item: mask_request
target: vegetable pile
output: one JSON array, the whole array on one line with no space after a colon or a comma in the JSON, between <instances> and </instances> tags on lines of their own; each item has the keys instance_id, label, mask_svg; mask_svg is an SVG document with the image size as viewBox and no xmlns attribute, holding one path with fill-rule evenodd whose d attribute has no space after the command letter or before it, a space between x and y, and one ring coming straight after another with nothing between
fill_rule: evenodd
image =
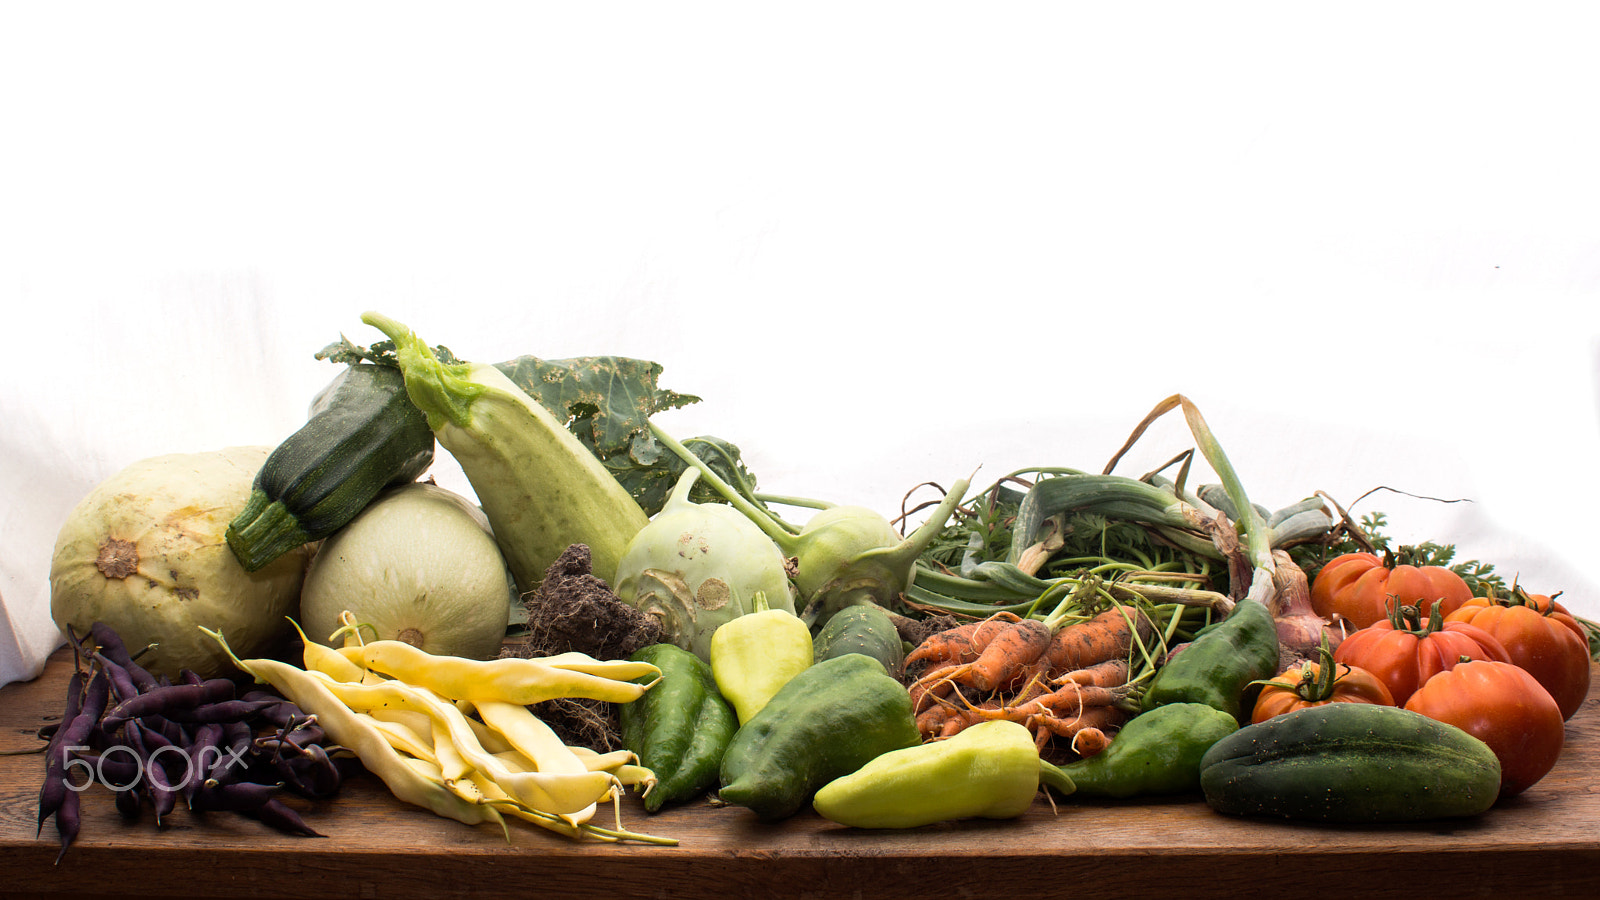
<instances>
[{"instance_id":1,"label":"vegetable pile","mask_svg":"<svg viewBox=\"0 0 1600 900\"><path fill-rule=\"evenodd\" d=\"M316 355L346 367L312 403L305 426L224 475L194 480L170 460L139 467L88 497L59 540L51 604L79 659L61 726L49 734L38 822L56 817L64 854L77 826L69 768L117 778L123 811L238 810L293 834L316 835L279 794L336 800L346 778L376 778L399 800L462 824L510 831L514 819L575 841L674 843L622 824L628 786L648 815L675 804L703 803L707 813L776 822L810 811L849 829L912 828L961 819L1016 819L1038 802L1186 795L1223 814L1321 822L1403 822L1480 815L1537 783L1560 759L1566 724L1587 698L1600 625L1573 616L1555 597L1504 584L1484 562L1453 562L1454 547L1423 543L1390 547L1381 513L1360 521L1319 491L1274 509L1254 503L1197 407L1180 394L1158 403L1099 472L1049 465L1012 472L975 491L968 478L914 486L897 520L857 505L762 492L734 444L713 436L678 439L651 416L700 399L658 388L659 365L614 357L466 362L386 316L362 317L385 337L367 348L342 339ZM1159 416L1179 411L1197 447L1136 478L1113 469ZM195 489L207 494L212 540L191 548L149 527ZM165 593L207 603L139 602L161 580L123 581L150 558L154 541L176 580ZM462 466L478 505L423 479L439 447ZM181 785L172 783L192 754L209 763ZM1197 457L1220 483L1191 484Z\"/></svg>"}]
</instances>

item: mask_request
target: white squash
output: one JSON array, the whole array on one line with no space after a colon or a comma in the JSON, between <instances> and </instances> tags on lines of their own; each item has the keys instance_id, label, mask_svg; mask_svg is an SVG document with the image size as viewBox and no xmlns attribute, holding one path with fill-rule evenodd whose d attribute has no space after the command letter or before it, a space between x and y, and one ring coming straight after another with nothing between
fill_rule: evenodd
<instances>
[{"instance_id":1,"label":"white squash","mask_svg":"<svg viewBox=\"0 0 1600 900\"><path fill-rule=\"evenodd\" d=\"M355 518L323 542L307 574L301 601L301 623L310 639L327 642L340 627L340 615L348 609L363 626L362 637L402 640L436 655L485 659L496 656L507 630L515 593L506 563L483 513L463 496L430 483L410 483L382 493Z\"/></svg>"},{"instance_id":2,"label":"white squash","mask_svg":"<svg viewBox=\"0 0 1600 900\"><path fill-rule=\"evenodd\" d=\"M238 673L217 642L200 632L202 626L222 632L236 651L245 656L260 655L293 632L286 617L294 613L309 557L309 548L301 547L255 573L245 572L224 541L226 526L247 501L255 475L271 451L271 447L231 447L214 452L163 455L135 462L98 485L72 510L57 537L50 574L52 616L57 625L83 636L97 620L111 626L133 651L155 643L138 661L154 673L175 679L184 667L208 677Z\"/></svg>"}]
</instances>

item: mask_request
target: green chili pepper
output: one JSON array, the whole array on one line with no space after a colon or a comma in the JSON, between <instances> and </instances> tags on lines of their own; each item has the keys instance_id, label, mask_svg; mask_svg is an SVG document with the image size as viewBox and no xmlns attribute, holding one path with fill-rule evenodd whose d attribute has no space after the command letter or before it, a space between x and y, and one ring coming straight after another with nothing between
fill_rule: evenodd
<instances>
[{"instance_id":1,"label":"green chili pepper","mask_svg":"<svg viewBox=\"0 0 1600 900\"><path fill-rule=\"evenodd\" d=\"M790 680L759 712L737 730L723 757L719 797L725 802L751 809L764 821L782 820L801 809L822 785L855 771L883 753L921 743L908 691L875 660L853 652L815 664Z\"/></svg>"},{"instance_id":2,"label":"green chili pepper","mask_svg":"<svg viewBox=\"0 0 1600 900\"><path fill-rule=\"evenodd\" d=\"M1122 798L1200 791L1200 761L1210 746L1238 729L1238 723L1229 713L1202 703L1177 702L1161 706L1132 718L1117 734L1107 749L1092 757L1060 767L1083 796Z\"/></svg>"},{"instance_id":3,"label":"green chili pepper","mask_svg":"<svg viewBox=\"0 0 1600 900\"><path fill-rule=\"evenodd\" d=\"M660 671L660 681L636 701L619 705L623 745L640 757L640 764L654 771L659 782L642 798L647 811L655 812L668 802L692 799L715 787L724 750L737 729L734 711L717 690L709 665L694 653L671 644L655 644L638 650L630 659L655 665Z\"/></svg>"},{"instance_id":4,"label":"green chili pepper","mask_svg":"<svg viewBox=\"0 0 1600 900\"><path fill-rule=\"evenodd\" d=\"M813 664L813 639L804 621L788 610L770 608L764 594L758 592L751 598L754 611L730 620L716 629L710 641L709 655L712 672L719 691L733 706L740 723L746 723L792 678Z\"/></svg>"},{"instance_id":5,"label":"green chili pepper","mask_svg":"<svg viewBox=\"0 0 1600 900\"><path fill-rule=\"evenodd\" d=\"M1243 721L1244 697L1253 682L1271 677L1278 673L1279 647L1276 622L1271 612L1259 601L1247 598L1238 602L1227 618L1205 629L1157 672L1141 701L1142 708L1147 711L1166 704L1181 702L1202 703L1230 714L1237 723Z\"/></svg>"},{"instance_id":6,"label":"green chili pepper","mask_svg":"<svg viewBox=\"0 0 1600 900\"><path fill-rule=\"evenodd\" d=\"M971 726L951 738L883 753L855 772L825 784L813 798L813 807L825 818L843 825L861 828L910 828L954 819L975 818L1006 819L1019 816L1031 806L1042 782L1063 795L1073 793L1074 785L1061 769L1039 758L1033 734L1022 724L1006 720L990 720Z\"/></svg>"}]
</instances>

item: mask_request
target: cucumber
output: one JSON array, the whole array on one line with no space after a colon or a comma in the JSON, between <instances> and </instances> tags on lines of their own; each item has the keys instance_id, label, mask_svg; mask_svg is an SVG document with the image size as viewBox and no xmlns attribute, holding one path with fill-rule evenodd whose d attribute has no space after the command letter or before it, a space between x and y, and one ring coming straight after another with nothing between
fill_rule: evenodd
<instances>
[{"instance_id":1,"label":"cucumber","mask_svg":"<svg viewBox=\"0 0 1600 900\"><path fill-rule=\"evenodd\" d=\"M472 486L521 593L535 591L549 568L570 545L582 543L590 549L592 575L614 585L618 565L631 539L650 521L641 507L605 467L564 424L493 365L478 363L443 364L422 340L401 323L373 312L361 318L393 340L410 399L423 411L437 441L457 460Z\"/></svg>"},{"instance_id":2,"label":"cucumber","mask_svg":"<svg viewBox=\"0 0 1600 900\"><path fill-rule=\"evenodd\" d=\"M904 645L895 624L885 610L874 604L860 604L842 609L829 618L813 641L814 661L819 662L849 653L858 653L880 661L889 675L898 677L904 661Z\"/></svg>"},{"instance_id":3,"label":"cucumber","mask_svg":"<svg viewBox=\"0 0 1600 900\"><path fill-rule=\"evenodd\" d=\"M327 537L357 516L377 494L388 487L414 481L431 465L436 442L423 414L409 399L401 372L393 366L361 363L350 365L315 397L307 422L272 451L256 475L246 505L227 526L225 540L245 570L255 572L296 547Z\"/></svg>"},{"instance_id":4,"label":"cucumber","mask_svg":"<svg viewBox=\"0 0 1600 900\"><path fill-rule=\"evenodd\" d=\"M1302 709L1239 730L1215 743L1201 760L1200 783L1209 807L1228 815L1269 816L1334 823L1391 823L1471 816L1487 811L1499 796L1501 763L1485 743L1456 727L1401 708L1352 703L1336 703Z\"/></svg>"}]
</instances>

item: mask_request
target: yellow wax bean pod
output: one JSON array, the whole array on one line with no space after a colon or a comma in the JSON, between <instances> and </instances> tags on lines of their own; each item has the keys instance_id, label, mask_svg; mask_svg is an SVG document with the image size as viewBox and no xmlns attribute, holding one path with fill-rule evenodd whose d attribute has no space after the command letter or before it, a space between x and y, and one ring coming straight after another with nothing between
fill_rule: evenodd
<instances>
[{"instance_id":1,"label":"yellow wax bean pod","mask_svg":"<svg viewBox=\"0 0 1600 900\"><path fill-rule=\"evenodd\" d=\"M407 709L400 709L389 707L378 707L364 713L380 721L405 727L415 734L419 740L431 741L432 727L432 717L425 713Z\"/></svg>"},{"instance_id":2,"label":"yellow wax bean pod","mask_svg":"<svg viewBox=\"0 0 1600 900\"><path fill-rule=\"evenodd\" d=\"M358 662L353 662L343 654L333 648L309 639L299 624L292 618L288 618L302 640L303 646L302 658L304 668L309 671L320 671L339 681L361 681L368 671Z\"/></svg>"},{"instance_id":3,"label":"yellow wax bean pod","mask_svg":"<svg viewBox=\"0 0 1600 900\"><path fill-rule=\"evenodd\" d=\"M385 708L377 708L370 711L375 718L407 725L420 735L432 735L432 718L429 714L409 709ZM490 753L499 753L514 749L505 739L483 724L469 717L466 721L481 745Z\"/></svg>"},{"instance_id":4,"label":"yellow wax bean pod","mask_svg":"<svg viewBox=\"0 0 1600 900\"><path fill-rule=\"evenodd\" d=\"M513 749L508 751L493 753L494 756L513 771L518 772L528 772L537 771L537 766L521 752Z\"/></svg>"},{"instance_id":5,"label":"yellow wax bean pod","mask_svg":"<svg viewBox=\"0 0 1600 900\"><path fill-rule=\"evenodd\" d=\"M638 757L634 752L624 749L602 753L586 747L569 745L568 749L586 765L590 771L605 771L616 777L622 785L639 788L641 793L646 793L657 783L658 779L653 770L638 764Z\"/></svg>"},{"instance_id":6,"label":"yellow wax bean pod","mask_svg":"<svg viewBox=\"0 0 1600 900\"><path fill-rule=\"evenodd\" d=\"M467 722L481 745L492 754L516 749L508 740L493 729L474 718L466 717Z\"/></svg>"},{"instance_id":7,"label":"yellow wax bean pod","mask_svg":"<svg viewBox=\"0 0 1600 900\"><path fill-rule=\"evenodd\" d=\"M643 694L650 686L549 665L538 659L505 658L482 660L434 655L401 641L384 640L367 642L360 647L361 665L409 684L426 687L453 701L502 701L526 706L556 698L585 698L611 702L630 702ZM641 674L659 676L659 669L650 664Z\"/></svg>"},{"instance_id":8,"label":"yellow wax bean pod","mask_svg":"<svg viewBox=\"0 0 1600 900\"><path fill-rule=\"evenodd\" d=\"M355 712L356 716L365 718L370 726L380 731L395 749L412 757L434 763L438 762L432 741L421 736L410 726L391 721L384 721L366 712Z\"/></svg>"},{"instance_id":9,"label":"yellow wax bean pod","mask_svg":"<svg viewBox=\"0 0 1600 900\"><path fill-rule=\"evenodd\" d=\"M474 766L469 764L460 748L456 745L449 724L436 718L432 724L432 738L436 757L440 766L442 777L447 786L453 786L455 782L463 780L474 770Z\"/></svg>"},{"instance_id":10,"label":"yellow wax bean pod","mask_svg":"<svg viewBox=\"0 0 1600 900\"><path fill-rule=\"evenodd\" d=\"M485 803L492 805L515 817L528 821L553 832L575 839L588 836L603 841L614 842L620 839L596 830L585 824L572 821L569 817L555 815L527 808L509 795L492 780L480 772L471 777L472 784L482 795Z\"/></svg>"},{"instance_id":11,"label":"yellow wax bean pod","mask_svg":"<svg viewBox=\"0 0 1600 900\"><path fill-rule=\"evenodd\" d=\"M237 666L259 682L268 684L307 713L317 717L318 722L332 740L356 754L365 768L380 779L398 799L470 825L491 821L504 827L503 818L493 807L466 802L439 783L425 778L392 747L382 733L366 724L335 691L341 688L367 688L333 681L329 676L321 675L272 659L241 660L233 655L221 633L202 628L203 632L217 640L229 654Z\"/></svg>"},{"instance_id":12,"label":"yellow wax bean pod","mask_svg":"<svg viewBox=\"0 0 1600 900\"><path fill-rule=\"evenodd\" d=\"M627 786L640 788L642 793L647 793L658 781L653 769L637 764L623 764L607 771L618 779L620 783Z\"/></svg>"},{"instance_id":13,"label":"yellow wax bean pod","mask_svg":"<svg viewBox=\"0 0 1600 900\"><path fill-rule=\"evenodd\" d=\"M438 783L442 786L442 772L437 764L430 761L412 757L404 758L405 763L420 775L425 778Z\"/></svg>"},{"instance_id":14,"label":"yellow wax bean pod","mask_svg":"<svg viewBox=\"0 0 1600 900\"><path fill-rule=\"evenodd\" d=\"M512 746L528 758L540 772L584 772L591 771L564 743L549 725L532 713L526 706L498 701L478 701L474 705L486 725L506 739Z\"/></svg>"},{"instance_id":15,"label":"yellow wax bean pod","mask_svg":"<svg viewBox=\"0 0 1600 900\"><path fill-rule=\"evenodd\" d=\"M373 684L353 684L323 680L327 689L352 708L363 710L396 708L422 712L445 725L450 742L468 765L478 769L498 783L510 796L534 809L559 814L592 815L594 803L608 795L616 779L607 773L573 773L513 772L483 747L476 737L467 718L453 704L430 691L396 680Z\"/></svg>"},{"instance_id":16,"label":"yellow wax bean pod","mask_svg":"<svg viewBox=\"0 0 1600 900\"><path fill-rule=\"evenodd\" d=\"M538 662L551 667L619 680L632 680L642 677L657 677L660 673L658 667L647 662L626 659L612 660L601 660L579 651L570 651L565 653L533 658Z\"/></svg>"},{"instance_id":17,"label":"yellow wax bean pod","mask_svg":"<svg viewBox=\"0 0 1600 900\"><path fill-rule=\"evenodd\" d=\"M638 756L632 751L624 749L602 753L591 748L573 745L566 748L585 763L587 768L592 771L610 771L622 765L638 763Z\"/></svg>"}]
</instances>

